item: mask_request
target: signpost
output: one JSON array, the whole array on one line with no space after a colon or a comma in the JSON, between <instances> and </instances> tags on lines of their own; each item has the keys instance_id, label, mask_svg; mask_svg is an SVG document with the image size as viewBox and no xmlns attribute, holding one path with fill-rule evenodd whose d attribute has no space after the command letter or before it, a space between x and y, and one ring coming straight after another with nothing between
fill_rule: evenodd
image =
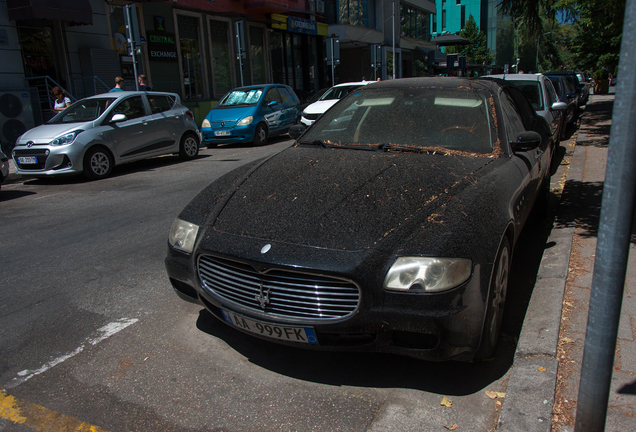
<instances>
[{"instance_id":1,"label":"signpost","mask_svg":"<svg viewBox=\"0 0 636 432\"><path fill-rule=\"evenodd\" d=\"M124 10L124 20L125 24L128 49L129 53L132 57L133 68L135 77L135 83L136 90L139 90L139 84L137 78L138 75L137 70L136 54L141 54L141 39L139 31L137 14L136 10L136 6L134 3L123 6Z\"/></svg>"},{"instance_id":2,"label":"signpost","mask_svg":"<svg viewBox=\"0 0 636 432\"><path fill-rule=\"evenodd\" d=\"M335 85L335 65L340 64L340 54L339 39L335 38L328 38L326 46L327 52L327 65L331 65L332 69L332 85Z\"/></svg>"},{"instance_id":3,"label":"signpost","mask_svg":"<svg viewBox=\"0 0 636 432\"><path fill-rule=\"evenodd\" d=\"M382 48L380 44L374 44L370 46L371 67L372 67L374 71L374 80L377 80L377 68L381 68L382 64Z\"/></svg>"},{"instance_id":4,"label":"signpost","mask_svg":"<svg viewBox=\"0 0 636 432\"><path fill-rule=\"evenodd\" d=\"M237 59L239 62L239 70L241 82L241 87L244 86L243 71L243 61L246 57L246 52L244 32L244 20L239 20L235 22L236 48Z\"/></svg>"}]
</instances>

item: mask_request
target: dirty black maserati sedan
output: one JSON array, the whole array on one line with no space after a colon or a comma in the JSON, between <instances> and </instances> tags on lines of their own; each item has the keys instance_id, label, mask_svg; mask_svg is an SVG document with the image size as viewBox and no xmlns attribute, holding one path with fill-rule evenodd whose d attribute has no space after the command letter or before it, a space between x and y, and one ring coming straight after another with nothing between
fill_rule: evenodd
<instances>
[{"instance_id":1,"label":"dirty black maserati sedan","mask_svg":"<svg viewBox=\"0 0 636 432\"><path fill-rule=\"evenodd\" d=\"M453 78L413 78L374 83L349 94L304 132L298 124L291 132L297 142L280 153L240 167L210 184L185 207L171 227L165 264L173 288L182 299L200 304L223 322L243 332L275 342L313 349L390 352L430 360L467 360L491 358L496 347L507 290L513 247L534 205L547 197L552 153L549 130L519 91L494 81Z\"/></svg>"}]
</instances>

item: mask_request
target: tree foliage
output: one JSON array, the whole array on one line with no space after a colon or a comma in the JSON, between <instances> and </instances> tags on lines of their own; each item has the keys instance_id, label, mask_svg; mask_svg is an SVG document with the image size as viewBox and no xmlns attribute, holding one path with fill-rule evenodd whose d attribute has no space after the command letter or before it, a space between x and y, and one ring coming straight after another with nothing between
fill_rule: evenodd
<instances>
[{"instance_id":1,"label":"tree foliage","mask_svg":"<svg viewBox=\"0 0 636 432\"><path fill-rule=\"evenodd\" d=\"M494 59L494 55L490 53L490 51L487 45L487 38L485 32L481 31L480 30L472 14L470 14L463 28L458 35L473 42L473 45L453 46L446 47L445 53L449 54L454 53L458 53L466 57L466 61L469 63L482 64L490 65Z\"/></svg>"}]
</instances>

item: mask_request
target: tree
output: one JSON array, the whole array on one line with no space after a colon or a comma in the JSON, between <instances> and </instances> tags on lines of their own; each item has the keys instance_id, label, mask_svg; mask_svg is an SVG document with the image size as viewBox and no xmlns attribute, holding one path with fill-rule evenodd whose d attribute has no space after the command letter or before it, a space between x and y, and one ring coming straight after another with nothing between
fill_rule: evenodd
<instances>
[{"instance_id":1,"label":"tree","mask_svg":"<svg viewBox=\"0 0 636 432\"><path fill-rule=\"evenodd\" d=\"M446 47L445 53L449 54L454 53L458 53L466 57L466 61L470 63L491 65L494 60L494 55L492 54L487 46L487 40L485 32L480 31L474 18L471 13L463 28L458 35L473 42L473 45L453 46Z\"/></svg>"}]
</instances>

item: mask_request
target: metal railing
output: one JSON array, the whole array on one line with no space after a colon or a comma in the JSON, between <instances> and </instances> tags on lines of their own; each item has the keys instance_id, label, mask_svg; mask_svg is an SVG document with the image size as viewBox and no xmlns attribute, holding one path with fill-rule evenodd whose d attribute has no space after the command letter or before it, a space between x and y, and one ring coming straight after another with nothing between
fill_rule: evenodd
<instances>
[{"instance_id":1,"label":"metal railing","mask_svg":"<svg viewBox=\"0 0 636 432\"><path fill-rule=\"evenodd\" d=\"M30 87L37 88L39 105L42 115L43 122L47 121L55 115L53 111L54 103L54 98L51 93L52 89L57 86L63 90L72 102L76 101L76 98L57 82L49 76L39 76L35 77L27 77L26 79Z\"/></svg>"}]
</instances>

